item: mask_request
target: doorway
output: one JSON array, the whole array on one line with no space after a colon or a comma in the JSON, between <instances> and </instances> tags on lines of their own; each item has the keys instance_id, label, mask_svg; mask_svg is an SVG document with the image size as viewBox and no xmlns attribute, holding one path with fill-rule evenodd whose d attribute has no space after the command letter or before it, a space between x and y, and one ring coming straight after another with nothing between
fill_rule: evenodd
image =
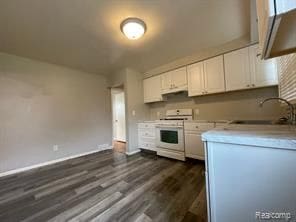
<instances>
[{"instance_id":1,"label":"doorway","mask_svg":"<svg viewBox=\"0 0 296 222\"><path fill-rule=\"evenodd\" d=\"M121 87L117 87L111 88L112 109L113 139L113 148L115 151L125 153L126 151L126 123L125 102L125 95L124 90L122 85Z\"/></svg>"}]
</instances>

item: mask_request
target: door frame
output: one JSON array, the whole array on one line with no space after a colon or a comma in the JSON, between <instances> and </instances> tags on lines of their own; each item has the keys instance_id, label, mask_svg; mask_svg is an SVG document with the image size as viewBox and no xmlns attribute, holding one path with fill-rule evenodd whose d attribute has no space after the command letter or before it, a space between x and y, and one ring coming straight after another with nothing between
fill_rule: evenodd
<instances>
[{"instance_id":1,"label":"door frame","mask_svg":"<svg viewBox=\"0 0 296 222\"><path fill-rule=\"evenodd\" d=\"M122 142L126 142L127 140L127 124L126 126L127 121L126 108L126 96L123 85L120 86L112 87L111 88L111 102L112 120L112 140L116 140ZM123 140L119 140L116 138L115 137L115 128L114 105L114 95L118 93L123 93L124 97L124 108L125 112L124 119L125 125L124 123L125 139Z\"/></svg>"}]
</instances>

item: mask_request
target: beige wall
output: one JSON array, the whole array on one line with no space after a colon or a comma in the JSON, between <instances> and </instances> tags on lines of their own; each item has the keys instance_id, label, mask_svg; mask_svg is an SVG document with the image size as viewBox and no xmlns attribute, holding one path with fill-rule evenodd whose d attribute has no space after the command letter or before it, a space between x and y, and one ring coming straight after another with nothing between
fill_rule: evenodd
<instances>
[{"instance_id":1,"label":"beige wall","mask_svg":"<svg viewBox=\"0 0 296 222\"><path fill-rule=\"evenodd\" d=\"M90 74L62 67L6 54L0 53L0 172L11 170L81 153L96 150L98 145L105 144L111 145L111 116L110 91L107 87L106 78L100 75ZM56 153L53 150L53 145L58 145L59 149Z\"/></svg>"},{"instance_id":2,"label":"beige wall","mask_svg":"<svg viewBox=\"0 0 296 222\"><path fill-rule=\"evenodd\" d=\"M186 94L169 95L167 101L163 102L150 104L150 120L159 119L158 111L163 118L167 109L187 108L198 109L199 111L199 115L194 115L195 119L208 120L223 120L246 119L275 119L280 117L283 113L278 103L275 101L265 104L263 108L259 108L259 102L265 98L269 97L278 96L278 91L277 87L272 87L268 88L265 88L241 91L197 97L188 98Z\"/></svg>"},{"instance_id":3,"label":"beige wall","mask_svg":"<svg viewBox=\"0 0 296 222\"><path fill-rule=\"evenodd\" d=\"M145 120L149 118L149 106L143 103L143 75L140 73L136 71L131 69L127 69L127 85L126 89L127 99L127 111L128 125L127 123L128 131L128 147L129 147L128 151L131 152L138 150L138 135L137 124L140 120L141 121ZM135 115L133 115L133 111L135 111Z\"/></svg>"}]
</instances>

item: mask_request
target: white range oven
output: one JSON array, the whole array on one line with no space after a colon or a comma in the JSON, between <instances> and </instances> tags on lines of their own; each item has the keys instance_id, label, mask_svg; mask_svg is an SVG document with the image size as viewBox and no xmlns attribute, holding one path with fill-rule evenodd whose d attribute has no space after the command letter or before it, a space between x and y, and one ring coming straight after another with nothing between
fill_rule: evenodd
<instances>
[{"instance_id":1,"label":"white range oven","mask_svg":"<svg viewBox=\"0 0 296 222\"><path fill-rule=\"evenodd\" d=\"M184 146L185 148L184 135L184 120L192 120L192 109L178 109L174 110L168 110L166 113L166 119L159 121L156 125L156 139L157 155L163 156L180 160L185 161L185 151Z\"/></svg>"}]
</instances>

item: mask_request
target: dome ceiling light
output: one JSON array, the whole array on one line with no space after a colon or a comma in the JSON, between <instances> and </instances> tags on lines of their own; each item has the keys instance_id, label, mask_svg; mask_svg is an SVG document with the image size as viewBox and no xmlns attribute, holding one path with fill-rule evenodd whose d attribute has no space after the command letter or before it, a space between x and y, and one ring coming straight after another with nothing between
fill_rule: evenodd
<instances>
[{"instance_id":1,"label":"dome ceiling light","mask_svg":"<svg viewBox=\"0 0 296 222\"><path fill-rule=\"evenodd\" d=\"M137 18L127 18L121 23L120 27L122 32L128 39L133 40L139 39L139 38L143 36L143 35L146 31L146 24L141 20Z\"/></svg>"}]
</instances>

